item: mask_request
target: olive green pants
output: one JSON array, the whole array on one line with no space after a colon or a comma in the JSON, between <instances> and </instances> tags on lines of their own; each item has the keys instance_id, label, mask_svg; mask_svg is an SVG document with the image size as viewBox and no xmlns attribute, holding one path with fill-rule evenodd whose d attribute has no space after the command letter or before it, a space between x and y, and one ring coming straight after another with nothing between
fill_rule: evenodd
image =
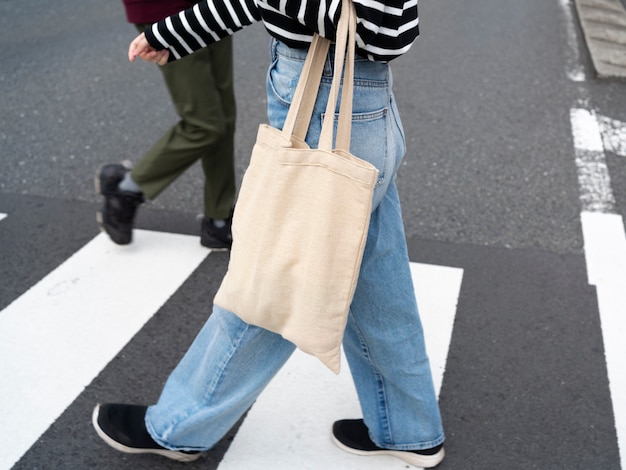
<instances>
[{"instance_id":1,"label":"olive green pants","mask_svg":"<svg viewBox=\"0 0 626 470\"><path fill-rule=\"evenodd\" d=\"M179 122L164 134L132 169L131 176L148 199L153 199L197 160L201 160L205 179L204 190L204 216L216 219L225 219L229 217L235 198L234 139L236 112L233 78L232 37L228 37L181 59L159 67L162 73L173 103L180 118ZM146 25L137 25L138 30L143 31Z\"/></svg>"}]
</instances>

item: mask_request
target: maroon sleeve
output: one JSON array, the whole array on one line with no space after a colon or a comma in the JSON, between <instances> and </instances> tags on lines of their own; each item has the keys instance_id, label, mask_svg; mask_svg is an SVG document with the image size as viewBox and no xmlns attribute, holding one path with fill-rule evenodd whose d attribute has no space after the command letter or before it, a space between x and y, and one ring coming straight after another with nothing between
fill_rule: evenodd
<instances>
[{"instance_id":1,"label":"maroon sleeve","mask_svg":"<svg viewBox=\"0 0 626 470\"><path fill-rule=\"evenodd\" d=\"M134 24L139 24L154 23L180 11L188 8L198 1L190 0L122 0L124 4L128 21Z\"/></svg>"}]
</instances>

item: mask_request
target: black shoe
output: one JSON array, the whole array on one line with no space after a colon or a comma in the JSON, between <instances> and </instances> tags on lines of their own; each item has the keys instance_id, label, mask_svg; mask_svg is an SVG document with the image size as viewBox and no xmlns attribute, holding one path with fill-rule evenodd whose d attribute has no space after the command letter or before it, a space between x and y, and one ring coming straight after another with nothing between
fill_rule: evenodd
<instances>
[{"instance_id":1,"label":"black shoe","mask_svg":"<svg viewBox=\"0 0 626 470\"><path fill-rule=\"evenodd\" d=\"M232 235L231 230L232 220L232 216L225 220L226 226L217 228L214 224L214 219L206 217L202 218L201 229L200 242L202 246L209 248L215 251L225 251L230 250L232 243Z\"/></svg>"},{"instance_id":2,"label":"black shoe","mask_svg":"<svg viewBox=\"0 0 626 470\"><path fill-rule=\"evenodd\" d=\"M147 406L118 404L103 404L95 407L92 417L92 423L98 435L110 446L119 451L132 454L156 454L182 462L188 462L195 461L204 454L199 451L177 451L166 449L155 442L147 432L144 421Z\"/></svg>"},{"instance_id":3,"label":"black shoe","mask_svg":"<svg viewBox=\"0 0 626 470\"><path fill-rule=\"evenodd\" d=\"M97 219L101 227L110 237L115 243L122 245L129 244L132 240L132 231L135 214L138 206L144 202L143 194L130 191L121 191L118 186L129 169L120 164L109 164L102 167L99 171L96 177L96 191L104 196L104 203L103 210L97 214Z\"/></svg>"},{"instance_id":4,"label":"black shoe","mask_svg":"<svg viewBox=\"0 0 626 470\"><path fill-rule=\"evenodd\" d=\"M370 440L368 429L361 418L357 420L343 420L335 422L333 426L333 442L344 451L358 455L388 455L396 457L414 466L425 468L431 468L436 466L443 460L445 453L442 444L430 449L418 450L408 450L404 451L384 449L379 447Z\"/></svg>"}]
</instances>

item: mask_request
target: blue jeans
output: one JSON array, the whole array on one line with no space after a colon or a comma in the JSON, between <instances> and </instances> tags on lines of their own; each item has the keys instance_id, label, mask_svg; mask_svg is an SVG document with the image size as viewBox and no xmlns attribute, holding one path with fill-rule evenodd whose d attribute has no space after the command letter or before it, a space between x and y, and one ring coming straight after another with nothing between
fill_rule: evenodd
<instances>
[{"instance_id":1,"label":"blue jeans","mask_svg":"<svg viewBox=\"0 0 626 470\"><path fill-rule=\"evenodd\" d=\"M343 345L357 391L364 419L372 439L378 446L398 450L427 449L444 442L444 435L412 282L399 200L395 184L395 175L405 151L403 133L391 89L391 73L387 64L358 59L355 68L354 113L351 152L379 168L380 176L374 194L374 207L357 288L350 310ZM248 409L294 351L294 345L275 333L245 323L232 313L215 306L212 314L184 357L169 377L157 404L149 407L145 422L149 432L158 444L174 450L204 450L212 448ZM272 63L267 77L269 125L280 128L285 118L305 56L306 50L293 49L272 40ZM315 147L321 128L321 122L332 74L332 63L328 60L307 141Z\"/></svg>"}]
</instances>

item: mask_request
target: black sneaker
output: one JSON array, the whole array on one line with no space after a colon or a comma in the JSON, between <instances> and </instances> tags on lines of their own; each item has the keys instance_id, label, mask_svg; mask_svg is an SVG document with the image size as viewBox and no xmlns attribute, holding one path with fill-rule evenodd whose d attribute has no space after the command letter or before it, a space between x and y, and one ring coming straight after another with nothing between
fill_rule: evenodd
<instances>
[{"instance_id":1,"label":"black sneaker","mask_svg":"<svg viewBox=\"0 0 626 470\"><path fill-rule=\"evenodd\" d=\"M341 420L334 423L332 433L333 442L344 451L358 455L388 455L396 457L414 466L425 468L432 468L436 466L443 460L445 453L442 444L430 449L418 450L408 450L404 451L384 449L379 447L370 440L368 429L361 418L356 420Z\"/></svg>"},{"instance_id":2,"label":"black sneaker","mask_svg":"<svg viewBox=\"0 0 626 470\"><path fill-rule=\"evenodd\" d=\"M166 449L155 442L147 432L144 421L147 406L118 404L103 404L95 407L92 417L92 423L97 433L108 445L121 452L132 454L156 454L182 462L188 462L195 461L204 454L199 451L177 451Z\"/></svg>"},{"instance_id":3,"label":"black sneaker","mask_svg":"<svg viewBox=\"0 0 626 470\"><path fill-rule=\"evenodd\" d=\"M138 206L144 202L143 194L130 191L121 191L118 187L124 176L130 170L123 165L119 164L109 164L102 167L99 171L96 177L96 191L104 196L104 205L102 211L97 213L97 218L101 227L110 237L116 243L122 245L129 244L132 240L132 231L135 214Z\"/></svg>"},{"instance_id":4,"label":"black sneaker","mask_svg":"<svg viewBox=\"0 0 626 470\"><path fill-rule=\"evenodd\" d=\"M209 248L215 251L225 251L230 250L232 243L232 235L231 231L232 219L231 215L226 221L226 226L217 228L214 224L214 219L206 217L202 218L201 229L200 242L202 246Z\"/></svg>"}]
</instances>

